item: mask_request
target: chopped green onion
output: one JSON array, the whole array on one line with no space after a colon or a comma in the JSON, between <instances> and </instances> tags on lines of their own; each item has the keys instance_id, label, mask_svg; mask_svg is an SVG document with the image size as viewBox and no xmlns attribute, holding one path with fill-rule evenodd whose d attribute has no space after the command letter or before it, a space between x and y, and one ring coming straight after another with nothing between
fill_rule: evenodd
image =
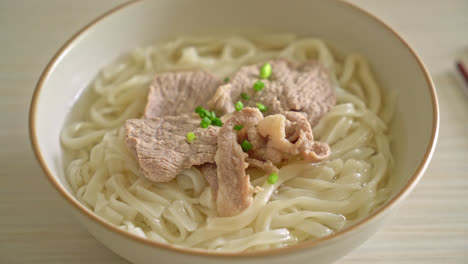
<instances>
[{"instance_id":1,"label":"chopped green onion","mask_svg":"<svg viewBox=\"0 0 468 264\"><path fill-rule=\"evenodd\" d=\"M196 111L202 119L201 124L200 122L202 128L206 128L210 125L218 126L222 126L223 124L220 119L216 117L216 113L213 111L209 111L200 106L195 109L195 113Z\"/></svg>"},{"instance_id":2,"label":"chopped green onion","mask_svg":"<svg viewBox=\"0 0 468 264\"><path fill-rule=\"evenodd\" d=\"M207 117L211 120L214 118L213 115L214 112L211 112L206 110L204 111L205 117Z\"/></svg>"},{"instance_id":3,"label":"chopped green onion","mask_svg":"<svg viewBox=\"0 0 468 264\"><path fill-rule=\"evenodd\" d=\"M248 152L249 150L253 148L253 146L249 141L245 140L241 143L241 147L244 152Z\"/></svg>"},{"instance_id":4,"label":"chopped green onion","mask_svg":"<svg viewBox=\"0 0 468 264\"><path fill-rule=\"evenodd\" d=\"M230 79L229 77L226 77L224 80L225 83L228 83Z\"/></svg>"},{"instance_id":5,"label":"chopped green onion","mask_svg":"<svg viewBox=\"0 0 468 264\"><path fill-rule=\"evenodd\" d=\"M253 89L257 92L261 91L261 89L262 91L265 85L262 81L259 80L255 82L253 86Z\"/></svg>"},{"instance_id":6,"label":"chopped green onion","mask_svg":"<svg viewBox=\"0 0 468 264\"><path fill-rule=\"evenodd\" d=\"M207 128L210 124L211 126L212 121L207 117L204 117L201 122L200 124L202 128Z\"/></svg>"},{"instance_id":7,"label":"chopped green onion","mask_svg":"<svg viewBox=\"0 0 468 264\"><path fill-rule=\"evenodd\" d=\"M204 116L201 118L207 117L211 120L217 116L213 116L214 112L212 112L205 110L203 113Z\"/></svg>"},{"instance_id":8,"label":"chopped green onion","mask_svg":"<svg viewBox=\"0 0 468 264\"><path fill-rule=\"evenodd\" d=\"M212 123L210 123L214 126L216 126L221 127L223 124L220 118L214 118L213 120L212 118Z\"/></svg>"},{"instance_id":9,"label":"chopped green onion","mask_svg":"<svg viewBox=\"0 0 468 264\"><path fill-rule=\"evenodd\" d=\"M208 118L211 114L211 113L207 111L207 110L200 106L196 108L195 111L195 112L199 114L200 118L203 118L208 116Z\"/></svg>"},{"instance_id":10,"label":"chopped green onion","mask_svg":"<svg viewBox=\"0 0 468 264\"><path fill-rule=\"evenodd\" d=\"M220 119L216 117L216 113L213 111L209 111L200 106L198 106L195 110L195 112L199 114L200 118L202 118L202 120L200 124L202 128L206 128L210 125L218 126L222 126L223 124Z\"/></svg>"},{"instance_id":11,"label":"chopped green onion","mask_svg":"<svg viewBox=\"0 0 468 264\"><path fill-rule=\"evenodd\" d=\"M236 111L240 111L242 110L244 106L242 102L240 101L238 101L235 105L235 109Z\"/></svg>"},{"instance_id":12,"label":"chopped green onion","mask_svg":"<svg viewBox=\"0 0 468 264\"><path fill-rule=\"evenodd\" d=\"M278 174L277 173L273 173L267 178L267 182L270 184L275 184L277 182L278 178Z\"/></svg>"},{"instance_id":13,"label":"chopped green onion","mask_svg":"<svg viewBox=\"0 0 468 264\"><path fill-rule=\"evenodd\" d=\"M197 139L196 135L192 132L188 132L190 133L187 133L186 138L188 143L190 143Z\"/></svg>"},{"instance_id":14,"label":"chopped green onion","mask_svg":"<svg viewBox=\"0 0 468 264\"><path fill-rule=\"evenodd\" d=\"M248 100L251 98L245 93L241 93L241 98L244 100Z\"/></svg>"},{"instance_id":15,"label":"chopped green onion","mask_svg":"<svg viewBox=\"0 0 468 264\"><path fill-rule=\"evenodd\" d=\"M203 110L203 107L199 106L197 108L196 106L195 112L201 114L199 113L203 112L204 108Z\"/></svg>"},{"instance_id":16,"label":"chopped green onion","mask_svg":"<svg viewBox=\"0 0 468 264\"><path fill-rule=\"evenodd\" d=\"M243 129L242 128L245 126L241 125L236 125L234 128L234 129L239 131Z\"/></svg>"},{"instance_id":17,"label":"chopped green onion","mask_svg":"<svg viewBox=\"0 0 468 264\"><path fill-rule=\"evenodd\" d=\"M261 67L260 72L260 78L265 79L269 78L271 76L272 72L272 68L270 64L268 63L266 63Z\"/></svg>"},{"instance_id":18,"label":"chopped green onion","mask_svg":"<svg viewBox=\"0 0 468 264\"><path fill-rule=\"evenodd\" d=\"M264 105L260 103L256 103L257 106L260 111L264 112L268 111L268 107L267 107Z\"/></svg>"}]
</instances>

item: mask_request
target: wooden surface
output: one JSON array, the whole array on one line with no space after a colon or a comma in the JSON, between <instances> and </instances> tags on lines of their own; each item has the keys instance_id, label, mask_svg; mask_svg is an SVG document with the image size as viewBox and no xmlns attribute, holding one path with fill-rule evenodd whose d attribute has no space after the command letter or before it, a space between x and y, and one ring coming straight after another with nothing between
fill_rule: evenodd
<instances>
[{"instance_id":1,"label":"wooden surface","mask_svg":"<svg viewBox=\"0 0 468 264\"><path fill-rule=\"evenodd\" d=\"M27 124L29 104L36 82L47 62L66 39L96 16L124 1L71 1L48 0L36 1L2 1L0 3L0 170L2 181L0 185L0 263L90 263L128 263L111 252L94 239L74 220L65 203L43 175L33 155L29 142ZM352 0L357 4L377 15L400 32L418 52L429 69L437 87L441 111L441 127L439 141L433 160L421 182L400 208L396 215L373 237L361 247L340 260L337 264L399 263L468 263L468 98L452 77L454 59L461 56L468 57L468 0L431 0L387 0L383 1L367 0Z\"/></svg>"}]
</instances>

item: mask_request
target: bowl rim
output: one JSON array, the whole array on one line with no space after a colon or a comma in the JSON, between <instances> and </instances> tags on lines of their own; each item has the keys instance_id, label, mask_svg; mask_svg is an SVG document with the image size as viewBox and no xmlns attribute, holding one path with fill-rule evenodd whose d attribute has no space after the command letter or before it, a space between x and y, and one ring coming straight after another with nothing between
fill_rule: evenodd
<instances>
[{"instance_id":1,"label":"bowl rim","mask_svg":"<svg viewBox=\"0 0 468 264\"><path fill-rule=\"evenodd\" d=\"M304 242L282 248L245 252L219 252L179 247L159 242L138 236L122 229L99 217L76 200L76 198L71 194L56 180L46 164L39 147L35 124L38 98L44 84L52 70L66 52L79 37L102 20L133 4L142 0L131 0L131 1L121 4L109 10L96 18L83 27L78 31L62 45L60 49L56 52L43 71L36 85L31 101L29 115L29 132L30 140L35 156L47 178L50 182L63 197L69 203L78 211L100 226L124 238L133 240L135 242L161 249L167 249L172 251L189 255L215 257L234 258L257 257L291 253L321 245L358 229L365 224L374 220L390 209L396 206L400 200L407 196L422 177L433 155L437 141L439 130L439 107L436 93L434 85L429 73L421 59L411 47L396 30L387 24L381 19L371 13L356 5L343 0L338 0L337 2L352 8L380 24L404 44L418 64L425 77L431 97L433 112L432 110L433 119L431 139L422 160L414 173L405 185L393 198L389 200L381 207L376 210L366 217L357 222L330 235L306 242Z\"/></svg>"}]
</instances>

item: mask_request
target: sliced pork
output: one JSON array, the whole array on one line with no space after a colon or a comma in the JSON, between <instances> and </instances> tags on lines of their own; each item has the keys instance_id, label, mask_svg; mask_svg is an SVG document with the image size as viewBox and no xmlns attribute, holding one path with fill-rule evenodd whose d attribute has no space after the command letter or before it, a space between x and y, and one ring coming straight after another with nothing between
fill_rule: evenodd
<instances>
[{"instance_id":1,"label":"sliced pork","mask_svg":"<svg viewBox=\"0 0 468 264\"><path fill-rule=\"evenodd\" d=\"M266 115L281 113L287 111L293 111L305 113L310 124L314 126L322 116L330 110L335 104L336 100L326 68L319 64L318 62L312 61L296 66L285 60L277 60L270 61L272 68L272 75L267 79L261 80L265 85L263 89L257 92L253 89L254 83L258 81L260 69L263 63L249 66L242 67L238 72L234 74L229 83L219 87L213 97L208 103L209 108L223 114L233 112L235 108L234 106L237 101L242 101L245 106L256 107L256 103L261 103L267 107ZM241 93L246 93L250 98L250 100L242 100Z\"/></svg>"},{"instance_id":2,"label":"sliced pork","mask_svg":"<svg viewBox=\"0 0 468 264\"><path fill-rule=\"evenodd\" d=\"M218 149L216 153L215 160L217 168L218 189L216 199L217 212L221 216L232 216L237 214L249 207L252 202L252 195L255 189L251 186L249 176L244 173L249 164L245 161L248 156L242 149L238 141L237 131L233 128L237 125L243 125L245 130L255 126L263 117L261 113L258 109L248 108L244 108L243 110L232 115L230 119L226 121L220 130L217 141L218 143Z\"/></svg>"},{"instance_id":3,"label":"sliced pork","mask_svg":"<svg viewBox=\"0 0 468 264\"><path fill-rule=\"evenodd\" d=\"M206 163L200 166L199 165L199 170L210 185L211 189L211 192L213 200L216 200L218 188L217 169L217 167L215 163Z\"/></svg>"},{"instance_id":4,"label":"sliced pork","mask_svg":"<svg viewBox=\"0 0 468 264\"><path fill-rule=\"evenodd\" d=\"M256 131L259 135L268 141L260 147L253 148L251 156L264 161L266 157L273 156L268 152L272 152L277 156L279 152L283 155L282 160L288 159L292 155L301 154L304 160L314 163L319 162L329 157L330 151L328 144L314 141L314 139L311 127L304 114L293 112L285 112L282 114L270 115L261 120L257 126Z\"/></svg>"},{"instance_id":5,"label":"sliced pork","mask_svg":"<svg viewBox=\"0 0 468 264\"><path fill-rule=\"evenodd\" d=\"M210 73L203 71L197 71L195 72L178 72L157 74L151 84L147 103L144 114L144 118L152 118L168 116L173 116L188 113L193 113L197 106L205 106L209 99L214 95L217 88L224 83L219 78Z\"/></svg>"},{"instance_id":6,"label":"sliced pork","mask_svg":"<svg viewBox=\"0 0 468 264\"><path fill-rule=\"evenodd\" d=\"M150 180L157 182L166 182L176 177L182 170L195 165L201 165L207 163L214 163L214 156L217 150L217 137L220 127L210 126L204 129L200 127L200 118L193 114L185 114L177 116L149 119L133 119L127 120L125 124L126 132L126 142L128 147L135 155L139 163L144 176ZM196 136L196 140L190 143L187 142L186 136L188 132L193 132Z\"/></svg>"}]
</instances>

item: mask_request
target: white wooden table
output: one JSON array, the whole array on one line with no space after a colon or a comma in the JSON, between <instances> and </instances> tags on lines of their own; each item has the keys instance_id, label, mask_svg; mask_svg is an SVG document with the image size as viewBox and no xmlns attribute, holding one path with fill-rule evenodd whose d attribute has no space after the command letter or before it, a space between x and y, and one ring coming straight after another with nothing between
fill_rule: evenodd
<instances>
[{"instance_id":1,"label":"white wooden table","mask_svg":"<svg viewBox=\"0 0 468 264\"><path fill-rule=\"evenodd\" d=\"M37 80L43 68L58 48L76 31L101 13L123 2L123 0L91 1L27 0L14 1L1 0L0 5L0 175L0 263L90 263L127 263L95 240L73 219L64 202L43 175L32 153L28 136L27 122L30 99ZM411 0L387 0L383 1L367 0L351 0L380 17L400 32L418 52L427 66L436 84L441 110L441 126L439 142L433 161L419 185L404 203L390 222L365 244L339 261L339 264L361 263L468 263L468 100L452 77L454 59L461 56L468 57L468 0Z\"/></svg>"}]
</instances>

